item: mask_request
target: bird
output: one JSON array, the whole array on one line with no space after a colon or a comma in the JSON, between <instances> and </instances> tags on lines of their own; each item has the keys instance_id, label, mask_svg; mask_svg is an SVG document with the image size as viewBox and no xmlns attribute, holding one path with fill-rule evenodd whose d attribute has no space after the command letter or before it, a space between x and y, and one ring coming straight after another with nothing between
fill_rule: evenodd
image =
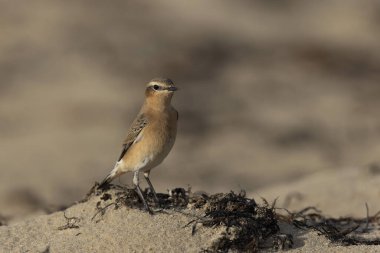
<instances>
[{"instance_id":1,"label":"bird","mask_svg":"<svg viewBox=\"0 0 380 253\"><path fill-rule=\"evenodd\" d=\"M151 170L161 164L171 150L175 142L177 131L177 123L179 116L178 111L171 105L171 101L174 94L178 89L170 78L154 78L146 85L145 92L145 100L137 116L131 125L127 133L127 136L124 141L122 151L114 167L111 171L99 185L99 189L109 184L112 180L128 172L133 172L133 183L136 191L145 208L145 210L152 214L152 212L143 195L139 183L139 174L142 172L154 197L156 204L160 204L155 190L150 180L150 174Z\"/></svg>"}]
</instances>

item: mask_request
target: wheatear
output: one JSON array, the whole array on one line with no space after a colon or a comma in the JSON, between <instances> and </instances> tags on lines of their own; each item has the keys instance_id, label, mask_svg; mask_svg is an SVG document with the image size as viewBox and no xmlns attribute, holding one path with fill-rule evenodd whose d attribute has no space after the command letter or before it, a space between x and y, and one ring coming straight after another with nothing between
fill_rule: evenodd
<instances>
[{"instance_id":1,"label":"wheatear","mask_svg":"<svg viewBox=\"0 0 380 253\"><path fill-rule=\"evenodd\" d=\"M132 124L123 143L123 149L120 156L111 172L102 182L99 187L101 187L110 182L115 178L127 172L134 172L133 183L139 196L147 211L151 212L139 186L139 173L143 172L146 180L154 196L156 202L158 203L157 195L149 178L150 171L164 160L174 145L177 129L178 112L172 107L171 102L174 93L177 89L174 84L170 79L162 78L155 78L147 84L145 92L145 101L138 115Z\"/></svg>"}]
</instances>

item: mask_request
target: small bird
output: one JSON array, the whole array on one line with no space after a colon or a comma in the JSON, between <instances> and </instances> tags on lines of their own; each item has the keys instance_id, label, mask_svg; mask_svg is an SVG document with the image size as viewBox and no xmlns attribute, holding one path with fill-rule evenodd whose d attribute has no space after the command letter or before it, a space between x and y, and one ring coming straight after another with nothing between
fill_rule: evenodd
<instances>
[{"instance_id":1,"label":"small bird","mask_svg":"<svg viewBox=\"0 0 380 253\"><path fill-rule=\"evenodd\" d=\"M171 104L172 96L177 89L172 80L165 78L155 78L147 84L145 92L145 101L140 111L130 127L126 138L123 143L123 149L113 169L100 184L99 189L108 184L115 178L127 172L134 172L133 183L140 199L143 203L145 208L148 212L152 213L142 193L139 183L139 173L143 172L145 178L149 186L157 204L159 203L155 190L149 178L150 171L164 160L171 150L175 142L177 130L178 113Z\"/></svg>"}]
</instances>

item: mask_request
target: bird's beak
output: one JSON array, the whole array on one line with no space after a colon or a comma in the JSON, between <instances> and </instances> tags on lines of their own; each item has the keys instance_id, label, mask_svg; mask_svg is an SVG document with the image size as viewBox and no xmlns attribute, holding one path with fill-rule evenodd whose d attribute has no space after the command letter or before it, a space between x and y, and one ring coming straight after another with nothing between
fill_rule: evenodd
<instances>
[{"instance_id":1,"label":"bird's beak","mask_svg":"<svg viewBox=\"0 0 380 253\"><path fill-rule=\"evenodd\" d=\"M171 86L166 89L169 91L173 91L173 92L178 90L178 88L174 86Z\"/></svg>"}]
</instances>

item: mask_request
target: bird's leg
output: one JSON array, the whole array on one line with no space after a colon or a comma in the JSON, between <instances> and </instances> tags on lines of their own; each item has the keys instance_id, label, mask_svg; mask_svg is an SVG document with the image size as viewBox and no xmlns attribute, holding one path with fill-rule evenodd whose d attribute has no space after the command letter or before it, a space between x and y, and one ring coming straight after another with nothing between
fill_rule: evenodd
<instances>
[{"instance_id":1,"label":"bird's leg","mask_svg":"<svg viewBox=\"0 0 380 253\"><path fill-rule=\"evenodd\" d=\"M155 190L149 178L150 172L150 171L147 172L146 173L145 171L144 176L149 186L151 191L153 194L156 204L158 205L160 204Z\"/></svg>"},{"instance_id":2,"label":"bird's leg","mask_svg":"<svg viewBox=\"0 0 380 253\"><path fill-rule=\"evenodd\" d=\"M139 197L143 203L146 210L147 211L151 214L153 214L153 213L149 207L144 197L143 196L142 192L139 186L139 171L136 171L134 172L133 183L135 186L136 191Z\"/></svg>"}]
</instances>

